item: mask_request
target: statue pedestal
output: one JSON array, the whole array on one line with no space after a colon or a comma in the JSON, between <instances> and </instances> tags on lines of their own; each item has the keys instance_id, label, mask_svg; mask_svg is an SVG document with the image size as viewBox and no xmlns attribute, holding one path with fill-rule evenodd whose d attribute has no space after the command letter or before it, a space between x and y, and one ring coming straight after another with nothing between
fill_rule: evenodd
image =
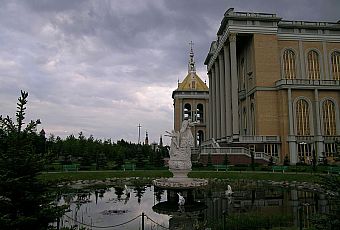
<instances>
[{"instance_id":1,"label":"statue pedestal","mask_svg":"<svg viewBox=\"0 0 340 230\"><path fill-rule=\"evenodd\" d=\"M154 186L165 189L173 189L178 190L193 189L203 187L207 185L208 185L208 181L204 179L193 178L183 177L179 177L175 178L165 178L157 179L153 181Z\"/></svg>"},{"instance_id":2,"label":"statue pedestal","mask_svg":"<svg viewBox=\"0 0 340 230\"><path fill-rule=\"evenodd\" d=\"M191 170L192 169L184 170L179 170L171 169L169 170L173 173L173 177L168 179L171 181L184 181L189 179L191 179L187 177L187 175Z\"/></svg>"}]
</instances>

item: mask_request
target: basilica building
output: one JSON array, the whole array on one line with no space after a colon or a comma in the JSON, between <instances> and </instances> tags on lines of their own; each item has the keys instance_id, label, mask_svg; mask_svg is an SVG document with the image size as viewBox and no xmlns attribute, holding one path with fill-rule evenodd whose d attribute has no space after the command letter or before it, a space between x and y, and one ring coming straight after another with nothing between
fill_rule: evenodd
<instances>
[{"instance_id":1,"label":"basilica building","mask_svg":"<svg viewBox=\"0 0 340 230\"><path fill-rule=\"evenodd\" d=\"M202 131L204 140L201 144L201 155L210 154L214 155L227 154L244 155L255 154L255 158L265 160L272 158L278 163L282 163L286 159L292 164L303 162L308 164L312 161L327 158L332 162L336 149L336 141L340 139L340 22L324 22L292 21L284 20L275 14L246 12L237 12L231 7L225 13L217 33L217 39L211 43L210 49L204 63L207 67L209 82L209 95L208 89L195 73L194 65L189 67L188 75L173 93L175 104L175 119L179 122L187 116L196 119L202 119L202 127L197 127L196 132ZM205 108L209 102L209 108Z\"/></svg>"}]
</instances>

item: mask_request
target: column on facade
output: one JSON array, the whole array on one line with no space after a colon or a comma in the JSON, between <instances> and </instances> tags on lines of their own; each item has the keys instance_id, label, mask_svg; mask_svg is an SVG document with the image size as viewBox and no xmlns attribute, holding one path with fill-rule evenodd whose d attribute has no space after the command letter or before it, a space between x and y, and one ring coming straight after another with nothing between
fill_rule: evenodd
<instances>
[{"instance_id":1,"label":"column on facade","mask_svg":"<svg viewBox=\"0 0 340 230\"><path fill-rule=\"evenodd\" d=\"M329 59L325 57L328 57L327 52L326 40L322 42L323 56L324 56L323 61L324 61L323 63L324 69L323 67L324 71L323 70L324 74L324 75L323 79L327 79L331 80L332 78L330 74L329 75L328 63Z\"/></svg>"},{"instance_id":2,"label":"column on facade","mask_svg":"<svg viewBox=\"0 0 340 230\"><path fill-rule=\"evenodd\" d=\"M208 121L209 123L210 121L210 109L209 98L205 100L204 107L204 116L203 116L204 118L203 123L204 123L206 127L204 132L204 136L203 140L205 141L210 139L211 137L209 131L210 133L209 128L210 130L209 125Z\"/></svg>"},{"instance_id":3,"label":"column on facade","mask_svg":"<svg viewBox=\"0 0 340 230\"><path fill-rule=\"evenodd\" d=\"M319 136L321 135L320 118L319 100L319 96L318 91L316 88L314 91L314 103L315 113L314 113L315 115L316 135Z\"/></svg>"},{"instance_id":4,"label":"column on facade","mask_svg":"<svg viewBox=\"0 0 340 230\"><path fill-rule=\"evenodd\" d=\"M177 107L179 106L177 102L176 101L175 96L173 101L174 111L174 120L176 121L176 118L178 114ZM175 121L174 124L173 129L176 130L176 123ZM180 112L180 108L178 108L179 110ZM180 117L178 117L179 119L180 121Z\"/></svg>"},{"instance_id":5,"label":"column on facade","mask_svg":"<svg viewBox=\"0 0 340 230\"><path fill-rule=\"evenodd\" d=\"M233 133L233 138L238 138L239 136L239 119L238 112L239 108L238 103L238 87L237 66L236 45L236 35L232 33L229 37L230 51L230 59L231 75L232 103L232 113Z\"/></svg>"},{"instance_id":6,"label":"column on facade","mask_svg":"<svg viewBox=\"0 0 340 230\"><path fill-rule=\"evenodd\" d=\"M288 90L288 110L289 126L289 135L292 136L294 135L293 117L292 100L292 93L290 87Z\"/></svg>"},{"instance_id":7,"label":"column on facade","mask_svg":"<svg viewBox=\"0 0 340 230\"><path fill-rule=\"evenodd\" d=\"M304 59L305 55L303 49L302 40L299 40L298 47L299 45L299 49L300 65L300 71L301 77L299 78L304 78L302 79L306 78L305 67L305 63Z\"/></svg>"},{"instance_id":8,"label":"column on facade","mask_svg":"<svg viewBox=\"0 0 340 230\"><path fill-rule=\"evenodd\" d=\"M205 118L204 120L207 125L208 129L207 132L208 136L205 138L208 140L212 138L212 106L212 92L211 94L212 88L212 82L211 71L208 72L209 86L209 96L208 111L209 115L208 116L208 120L205 112Z\"/></svg>"},{"instance_id":9,"label":"column on facade","mask_svg":"<svg viewBox=\"0 0 340 230\"><path fill-rule=\"evenodd\" d=\"M217 135L216 128L216 92L215 75L215 70L213 66L211 68L211 81L212 87L211 91L212 95L211 100L212 98L212 115L210 119L211 119L212 127L212 138L216 139L216 133Z\"/></svg>"},{"instance_id":10,"label":"column on facade","mask_svg":"<svg viewBox=\"0 0 340 230\"><path fill-rule=\"evenodd\" d=\"M226 120L226 128L225 126L226 131L226 135L227 137L231 137L232 135L232 118L231 99L231 88L230 69L230 59L229 46L226 44L225 44L223 50L224 48L224 61L225 65L224 69L225 83L225 100Z\"/></svg>"},{"instance_id":11,"label":"column on facade","mask_svg":"<svg viewBox=\"0 0 340 230\"><path fill-rule=\"evenodd\" d=\"M182 99L178 100L181 102L179 102L180 114L179 118L180 124L179 122L179 126L180 128L183 121L184 114L183 113L183 100ZM173 128L176 130L176 127Z\"/></svg>"},{"instance_id":12,"label":"column on facade","mask_svg":"<svg viewBox=\"0 0 340 230\"><path fill-rule=\"evenodd\" d=\"M224 64L224 59L223 50L219 55L219 76L220 82L219 80L220 92L220 104L221 112L220 110L221 115L220 124L221 134L221 138L225 138L226 136L226 119L225 100L225 83Z\"/></svg>"},{"instance_id":13,"label":"column on facade","mask_svg":"<svg viewBox=\"0 0 340 230\"><path fill-rule=\"evenodd\" d=\"M216 89L215 87L216 97L216 134L216 139L220 139L221 137L221 106L220 89L220 85L219 87L220 81L219 63L219 62L217 59L214 65L215 65L215 81Z\"/></svg>"},{"instance_id":14,"label":"column on facade","mask_svg":"<svg viewBox=\"0 0 340 230\"><path fill-rule=\"evenodd\" d=\"M315 113L314 111L315 117L315 126L316 133L315 138L316 136L316 144L315 149L317 159L318 158L323 156L324 149L322 137L321 131L320 116L319 96L318 90L319 89L315 89L314 92L314 103Z\"/></svg>"},{"instance_id":15,"label":"column on facade","mask_svg":"<svg viewBox=\"0 0 340 230\"><path fill-rule=\"evenodd\" d=\"M292 100L292 93L290 87L288 90L288 113L289 131L288 142L289 146L290 158L290 163L292 164L296 164L297 162L297 152L295 138L294 134L293 117L293 112L292 105L293 107Z\"/></svg>"}]
</instances>

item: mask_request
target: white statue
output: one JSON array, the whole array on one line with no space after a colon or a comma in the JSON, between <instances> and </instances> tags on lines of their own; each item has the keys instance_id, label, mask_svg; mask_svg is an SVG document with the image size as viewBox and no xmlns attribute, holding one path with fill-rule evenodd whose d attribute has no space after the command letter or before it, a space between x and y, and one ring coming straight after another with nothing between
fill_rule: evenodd
<instances>
[{"instance_id":1,"label":"white statue","mask_svg":"<svg viewBox=\"0 0 340 230\"><path fill-rule=\"evenodd\" d=\"M179 145L179 132L177 132L173 130L172 131L171 133L167 131L165 131L169 134L165 136L167 136L171 137L171 142L169 154L170 155L170 159L174 159L175 158L177 153L178 153Z\"/></svg>"},{"instance_id":2,"label":"white statue","mask_svg":"<svg viewBox=\"0 0 340 230\"><path fill-rule=\"evenodd\" d=\"M127 186L125 184L124 187L124 193L129 196L130 196L130 192Z\"/></svg>"},{"instance_id":3,"label":"white statue","mask_svg":"<svg viewBox=\"0 0 340 230\"><path fill-rule=\"evenodd\" d=\"M169 166L170 170L186 170L190 171L192 166L191 161L191 149L194 145L194 139L191 130L191 126L192 126L197 123L188 120L183 120L181 128L179 132L177 131L167 132L168 134L167 136L171 137L170 155Z\"/></svg>"},{"instance_id":4,"label":"white statue","mask_svg":"<svg viewBox=\"0 0 340 230\"><path fill-rule=\"evenodd\" d=\"M225 193L227 196L231 196L233 194L232 189L230 185L228 185L227 187L227 191L226 189Z\"/></svg>"},{"instance_id":5,"label":"white statue","mask_svg":"<svg viewBox=\"0 0 340 230\"><path fill-rule=\"evenodd\" d=\"M185 198L179 193L177 193L178 197L179 197L179 201L178 202L179 206L183 206L185 203Z\"/></svg>"},{"instance_id":6,"label":"white statue","mask_svg":"<svg viewBox=\"0 0 340 230\"><path fill-rule=\"evenodd\" d=\"M190 148L194 146L194 139L191 130L191 126L192 126L196 123L193 123L188 120L184 120L182 123L182 125L180 131L180 147L186 148Z\"/></svg>"}]
</instances>

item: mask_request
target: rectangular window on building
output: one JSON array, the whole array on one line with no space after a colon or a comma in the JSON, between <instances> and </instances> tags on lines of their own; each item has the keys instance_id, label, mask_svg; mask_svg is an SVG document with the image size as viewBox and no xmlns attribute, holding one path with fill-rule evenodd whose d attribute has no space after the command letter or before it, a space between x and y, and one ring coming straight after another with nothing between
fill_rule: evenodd
<instances>
[{"instance_id":1,"label":"rectangular window on building","mask_svg":"<svg viewBox=\"0 0 340 230\"><path fill-rule=\"evenodd\" d=\"M279 156L278 152L278 148L277 144L266 144L264 147L264 152L269 155L274 157L278 157Z\"/></svg>"},{"instance_id":2,"label":"rectangular window on building","mask_svg":"<svg viewBox=\"0 0 340 230\"><path fill-rule=\"evenodd\" d=\"M326 143L325 146L325 157L333 157L336 152L336 147L335 143Z\"/></svg>"}]
</instances>

